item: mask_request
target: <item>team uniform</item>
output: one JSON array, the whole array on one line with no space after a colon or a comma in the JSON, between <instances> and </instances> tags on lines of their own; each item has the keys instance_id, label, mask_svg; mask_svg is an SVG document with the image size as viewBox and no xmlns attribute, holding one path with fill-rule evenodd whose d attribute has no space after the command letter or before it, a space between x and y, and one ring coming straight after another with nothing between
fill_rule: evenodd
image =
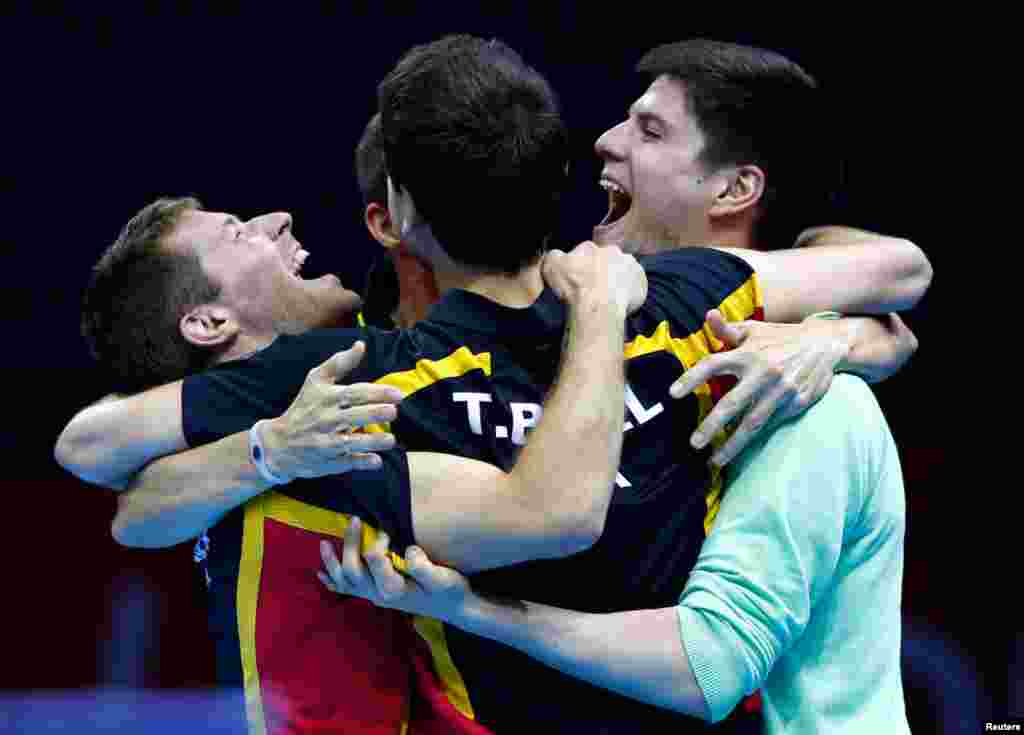
<instances>
[{"instance_id":1,"label":"team uniform","mask_svg":"<svg viewBox=\"0 0 1024 735\"><path fill-rule=\"evenodd\" d=\"M509 309L468 291L446 292L425 321L404 332L325 330L279 339L256 355L186 379L183 390L185 437L192 447L247 429L258 419L280 415L288 408L310 369L359 339L367 344L366 356L348 382L376 381L400 387L406 397L391 428L403 448L385 454L384 469L293 483L255 498L211 529L207 563L221 683L243 685L253 731L448 732L511 732L518 728L555 732L648 732L657 728L702 729L704 723L608 692L557 672L509 648L418 617L410 627L405 616L323 590L312 572L319 567L318 539L342 536L350 513L387 532L398 552L413 542L407 451L437 451L475 458L510 469L542 411L545 394L556 376L565 320L564 306L548 290L528 309ZM679 401L668 398L668 388L681 372L721 346L704 323L705 312L718 307L729 320L760 318L762 302L756 278L745 261L714 250L691 248L642 259L649 280L648 300L627 322L626 422L622 459L603 535L589 551L564 559L531 562L473 575L478 589L584 611L603 612L676 605L720 501L722 477L707 464L708 452L691 451L686 440L713 403L712 386ZM407 699L411 679L418 697Z\"/></svg>"}]
</instances>

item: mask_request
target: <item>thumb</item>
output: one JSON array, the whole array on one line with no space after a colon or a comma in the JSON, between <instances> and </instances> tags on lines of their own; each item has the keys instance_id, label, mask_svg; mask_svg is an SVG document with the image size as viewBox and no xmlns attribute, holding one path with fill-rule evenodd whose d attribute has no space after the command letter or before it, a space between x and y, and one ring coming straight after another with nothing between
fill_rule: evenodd
<instances>
[{"instance_id":1,"label":"thumb","mask_svg":"<svg viewBox=\"0 0 1024 735\"><path fill-rule=\"evenodd\" d=\"M365 344L361 341L356 341L349 349L336 353L321 365L319 370L320 376L325 382L335 383L354 369L361 361L365 353Z\"/></svg>"},{"instance_id":2,"label":"thumb","mask_svg":"<svg viewBox=\"0 0 1024 735\"><path fill-rule=\"evenodd\" d=\"M434 564L427 556L423 550L416 546L412 546L407 549L406 556L406 565L410 576L426 590L429 591L448 586L450 570Z\"/></svg>"},{"instance_id":3,"label":"thumb","mask_svg":"<svg viewBox=\"0 0 1024 735\"><path fill-rule=\"evenodd\" d=\"M741 345L746 338L747 332L741 323L731 323L727 322L721 312L717 309L713 309L708 312L706 316L706 320L714 336L723 342L727 348L735 348Z\"/></svg>"}]
</instances>

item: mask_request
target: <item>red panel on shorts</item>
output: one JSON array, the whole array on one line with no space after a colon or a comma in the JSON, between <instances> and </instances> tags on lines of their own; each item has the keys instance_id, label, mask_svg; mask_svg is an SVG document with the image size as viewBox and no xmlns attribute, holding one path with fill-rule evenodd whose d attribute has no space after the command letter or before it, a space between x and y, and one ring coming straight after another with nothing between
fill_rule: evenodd
<instances>
[{"instance_id":1,"label":"red panel on shorts","mask_svg":"<svg viewBox=\"0 0 1024 735\"><path fill-rule=\"evenodd\" d=\"M264 526L264 548L255 631L257 668L268 735L320 732L396 735L406 714L411 678L409 659L412 631L403 614L378 608L365 600L338 595L325 589L315 574L322 566L319 550L321 538L332 538L267 519Z\"/></svg>"}]
</instances>

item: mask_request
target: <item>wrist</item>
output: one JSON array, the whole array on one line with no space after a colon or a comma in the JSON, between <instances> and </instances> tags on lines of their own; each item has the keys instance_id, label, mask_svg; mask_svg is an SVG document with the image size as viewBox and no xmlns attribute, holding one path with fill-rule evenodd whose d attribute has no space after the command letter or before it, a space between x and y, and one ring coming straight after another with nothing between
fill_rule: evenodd
<instances>
[{"instance_id":1,"label":"wrist","mask_svg":"<svg viewBox=\"0 0 1024 735\"><path fill-rule=\"evenodd\" d=\"M279 466L280 454L279 448L283 445L280 424L275 420L260 420L249 431L249 446L250 460L259 472L263 479L272 484L278 485L288 483L292 478L288 475L286 468Z\"/></svg>"},{"instance_id":2,"label":"wrist","mask_svg":"<svg viewBox=\"0 0 1024 735\"><path fill-rule=\"evenodd\" d=\"M837 355L837 361L834 372L851 372L855 366L852 360L854 349L861 326L859 319L843 317L831 322L834 327L833 341Z\"/></svg>"},{"instance_id":3,"label":"wrist","mask_svg":"<svg viewBox=\"0 0 1024 735\"><path fill-rule=\"evenodd\" d=\"M598 289L587 289L578 291L574 298L567 302L570 318L581 324L596 323L604 324L608 320L613 319L624 322L627 315L628 304L615 297L617 295Z\"/></svg>"},{"instance_id":4,"label":"wrist","mask_svg":"<svg viewBox=\"0 0 1024 735\"><path fill-rule=\"evenodd\" d=\"M451 613L447 622L468 632L483 637L496 638L502 613L501 606L471 592L463 600Z\"/></svg>"}]
</instances>

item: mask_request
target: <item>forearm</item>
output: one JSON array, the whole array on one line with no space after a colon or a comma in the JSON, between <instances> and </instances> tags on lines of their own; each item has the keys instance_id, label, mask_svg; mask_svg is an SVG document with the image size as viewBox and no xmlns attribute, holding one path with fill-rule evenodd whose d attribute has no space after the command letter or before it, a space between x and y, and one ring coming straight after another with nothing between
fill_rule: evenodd
<instances>
[{"instance_id":1,"label":"forearm","mask_svg":"<svg viewBox=\"0 0 1024 735\"><path fill-rule=\"evenodd\" d=\"M180 382L128 397L109 396L79 412L63 430L55 446L54 455L58 464L82 480L116 490L124 490L134 474L152 460L185 448L181 418Z\"/></svg>"},{"instance_id":2,"label":"forearm","mask_svg":"<svg viewBox=\"0 0 1024 735\"><path fill-rule=\"evenodd\" d=\"M890 293L883 295L894 299L893 307L890 312L904 311L917 303L928 289L933 273L930 262L921 250L909 240L891 237L854 227L831 225L809 228L800 234L794 247L849 246L863 246L876 247L891 252L891 262L895 268L893 281L890 287ZM877 314L883 311L884 304L879 303L877 308L863 309L863 313Z\"/></svg>"},{"instance_id":3,"label":"forearm","mask_svg":"<svg viewBox=\"0 0 1024 735\"><path fill-rule=\"evenodd\" d=\"M240 432L217 442L161 459L145 467L131 482L127 490L119 496L118 510L112 526L113 537L123 546L158 548L171 546L196 537L219 520L225 514L271 486L260 474L250 459L248 433Z\"/></svg>"},{"instance_id":4,"label":"forearm","mask_svg":"<svg viewBox=\"0 0 1024 735\"><path fill-rule=\"evenodd\" d=\"M509 476L524 504L535 508L545 517L553 520L566 519L569 534L578 534L584 549L600 538L618 469L623 437L624 368L623 353L625 312L602 299L586 298L570 306L561 372L546 403L542 419Z\"/></svg>"},{"instance_id":5,"label":"forearm","mask_svg":"<svg viewBox=\"0 0 1024 735\"><path fill-rule=\"evenodd\" d=\"M908 240L881 236L866 237L862 231L849 231L844 228L828 228L827 233L808 238L815 246L770 253L725 249L744 259L757 271L764 295L765 317L768 321L788 322L797 321L815 312L829 310L860 314L882 314L907 310L921 299L931 283L932 267L920 248Z\"/></svg>"},{"instance_id":6,"label":"forearm","mask_svg":"<svg viewBox=\"0 0 1024 735\"><path fill-rule=\"evenodd\" d=\"M448 621L468 632L504 643L557 670L595 685L644 702L705 719L709 717L704 699L682 645L676 608L651 609L605 614L581 613L533 603L499 604L473 596L466 609Z\"/></svg>"}]
</instances>

